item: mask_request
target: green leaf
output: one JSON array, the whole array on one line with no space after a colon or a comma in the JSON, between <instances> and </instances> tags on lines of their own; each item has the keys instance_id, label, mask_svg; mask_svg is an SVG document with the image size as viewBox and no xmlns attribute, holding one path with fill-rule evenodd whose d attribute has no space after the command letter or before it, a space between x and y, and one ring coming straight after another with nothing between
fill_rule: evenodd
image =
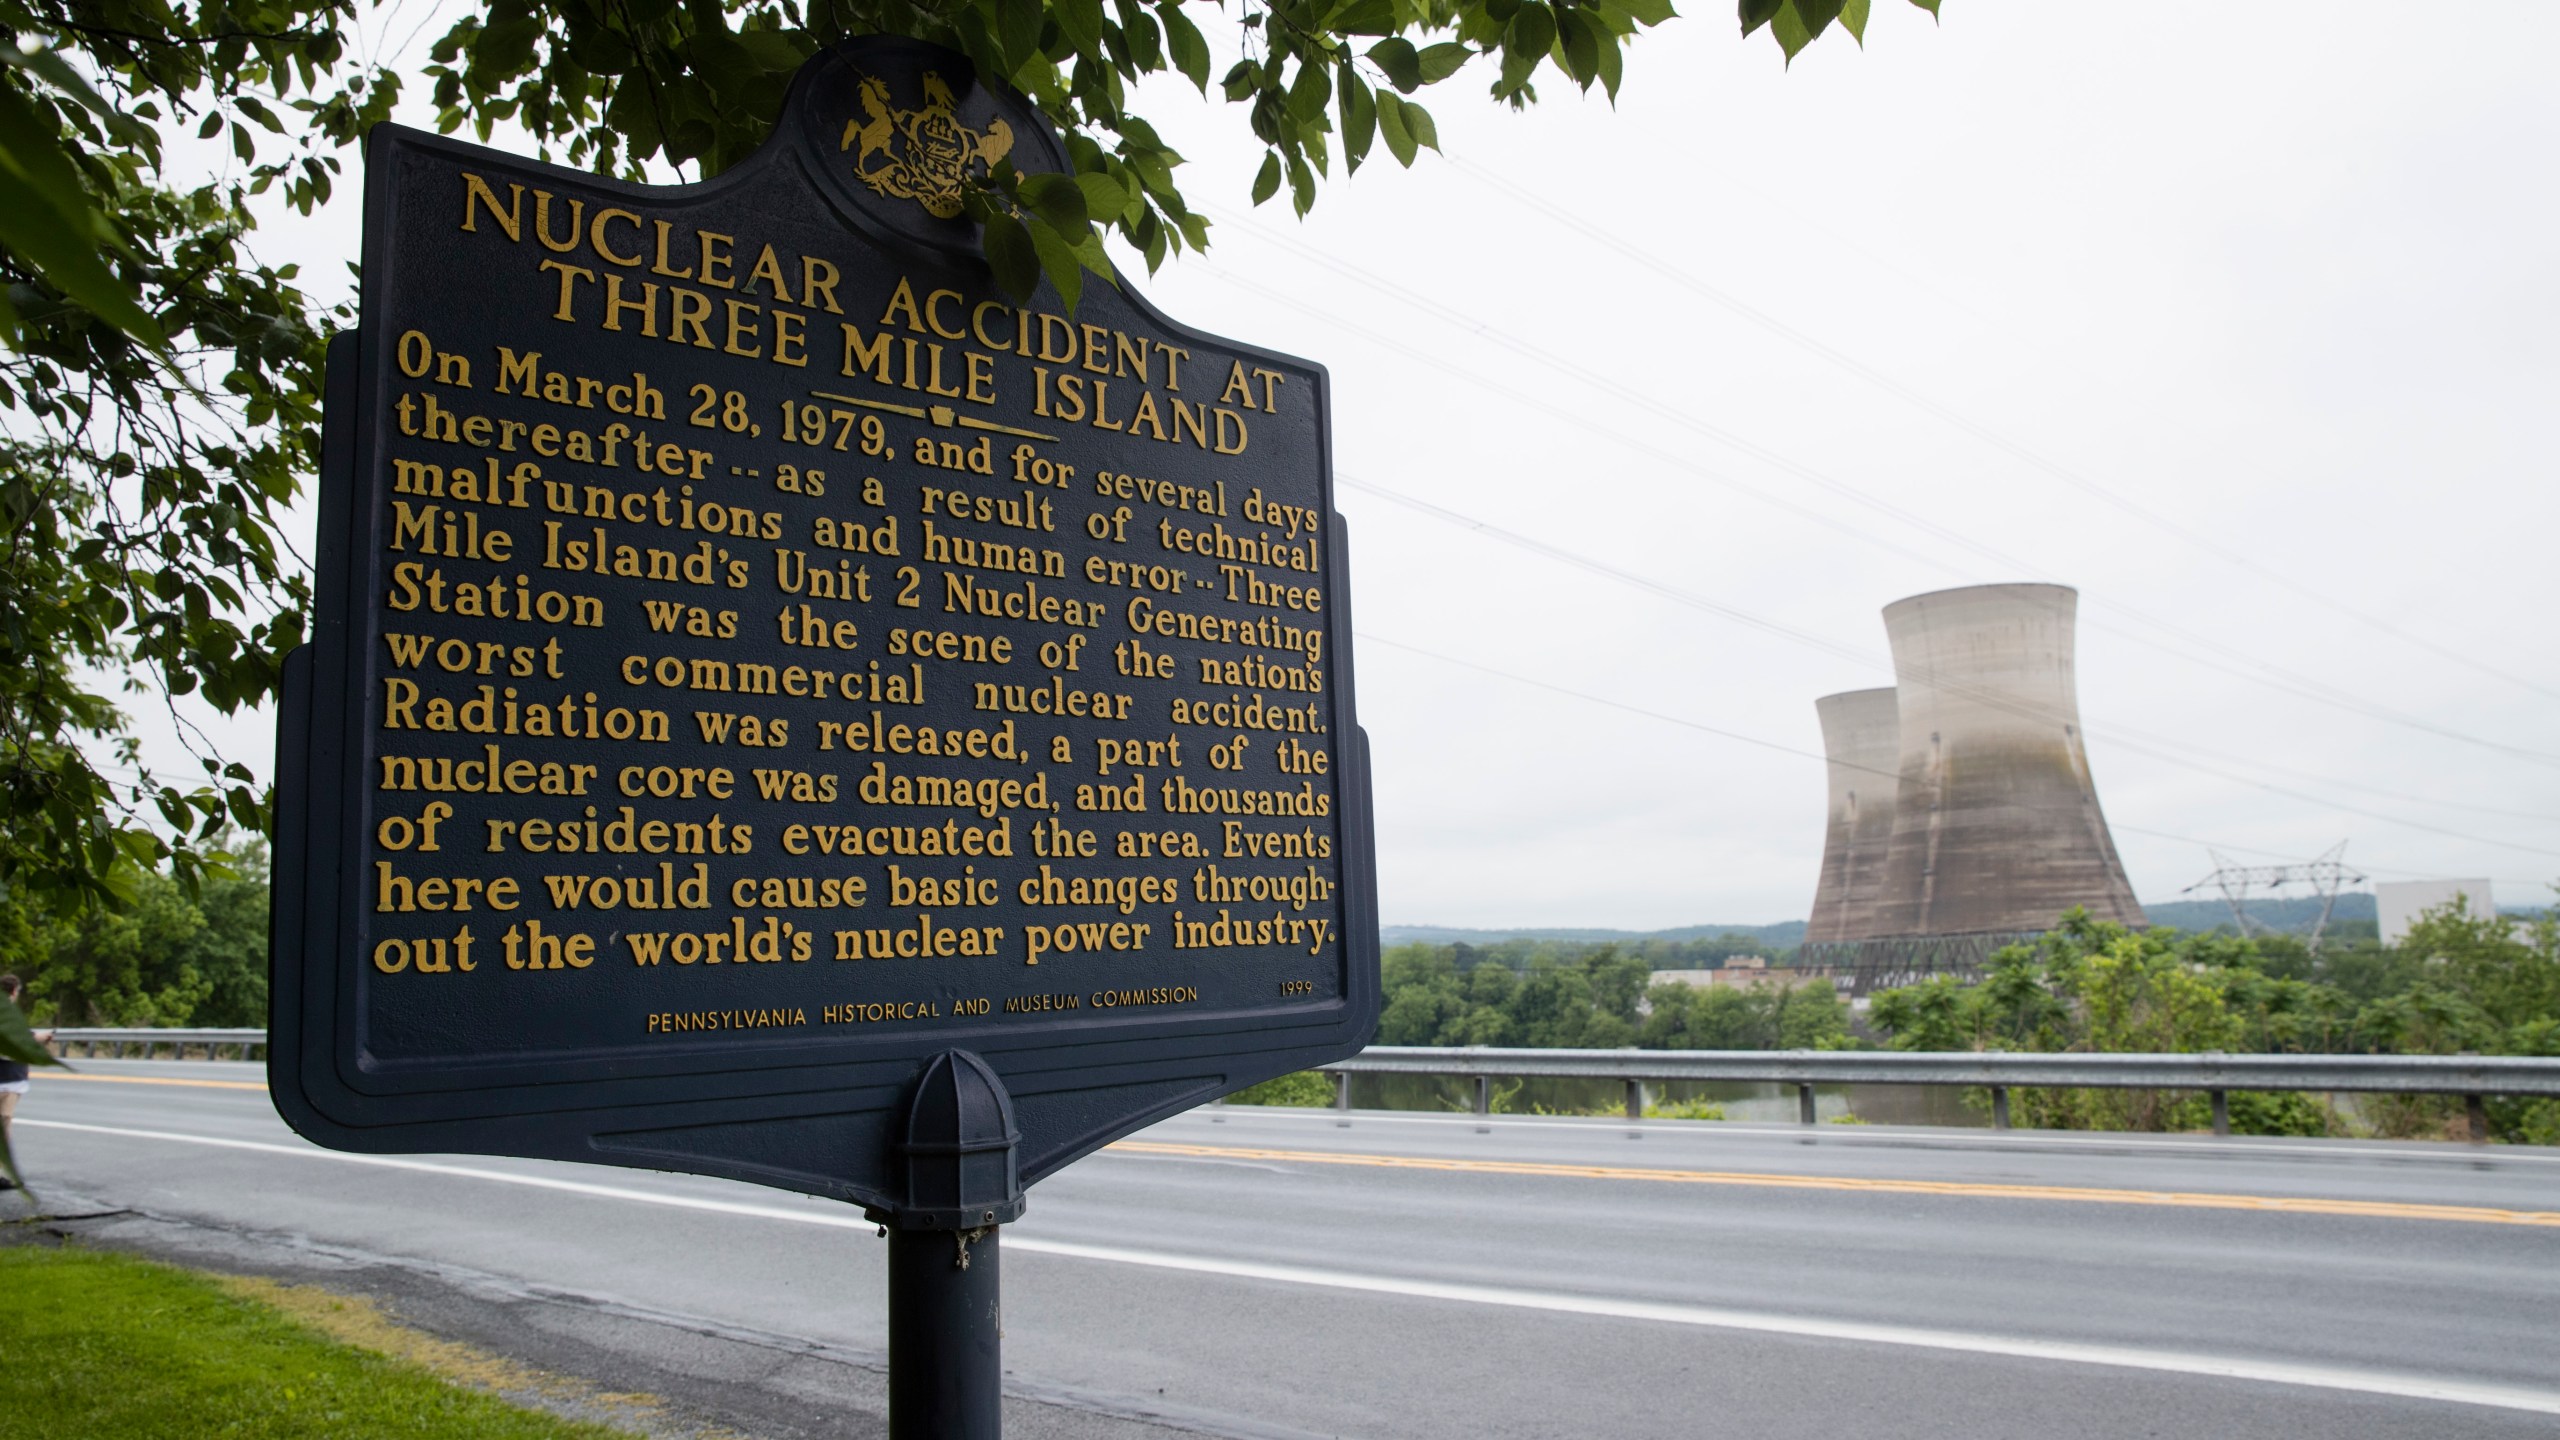
<instances>
[{"instance_id":1,"label":"green leaf","mask_svg":"<svg viewBox=\"0 0 2560 1440\"><path fill-rule=\"evenodd\" d=\"M1623 47L1617 35L1605 35L1600 38L1596 57L1601 81L1608 96L1614 104L1623 75Z\"/></svg>"},{"instance_id":2,"label":"green leaf","mask_svg":"<svg viewBox=\"0 0 2560 1440\"><path fill-rule=\"evenodd\" d=\"M1044 219L1068 236L1089 229L1090 221L1085 192L1072 176L1050 173L1026 177L1021 184L1022 197Z\"/></svg>"},{"instance_id":3,"label":"green leaf","mask_svg":"<svg viewBox=\"0 0 2560 1440\"><path fill-rule=\"evenodd\" d=\"M1747 36L1775 19L1781 10L1785 8L1786 0L1739 0L1739 16L1742 34Z\"/></svg>"},{"instance_id":4,"label":"green leaf","mask_svg":"<svg viewBox=\"0 0 2560 1440\"><path fill-rule=\"evenodd\" d=\"M1081 294L1083 266L1070 242L1043 219L1034 214L1027 228L1041 270L1058 293L1068 313L1074 314Z\"/></svg>"},{"instance_id":5,"label":"green leaf","mask_svg":"<svg viewBox=\"0 0 2560 1440\"><path fill-rule=\"evenodd\" d=\"M1504 47L1507 56L1529 61L1527 68L1533 69L1536 61L1545 57L1556 42L1558 29L1554 12L1538 0L1527 0L1514 15L1506 28Z\"/></svg>"},{"instance_id":6,"label":"green leaf","mask_svg":"<svg viewBox=\"0 0 2560 1440\"><path fill-rule=\"evenodd\" d=\"M1316 179L1302 157L1291 156L1288 168L1294 210L1301 217L1308 213L1316 200Z\"/></svg>"},{"instance_id":7,"label":"green leaf","mask_svg":"<svg viewBox=\"0 0 2560 1440\"><path fill-rule=\"evenodd\" d=\"M1845 0L1786 0L1769 26L1789 62L1825 30L1837 17Z\"/></svg>"},{"instance_id":8,"label":"green leaf","mask_svg":"<svg viewBox=\"0 0 2560 1440\"><path fill-rule=\"evenodd\" d=\"M1413 43L1401 37L1391 37L1375 43L1366 53L1369 59L1378 66L1397 90L1409 93L1423 83L1420 61Z\"/></svg>"},{"instance_id":9,"label":"green leaf","mask_svg":"<svg viewBox=\"0 0 2560 1440\"><path fill-rule=\"evenodd\" d=\"M1423 84L1434 84L1456 73L1476 53L1467 45L1456 40L1435 44L1420 51L1418 59Z\"/></svg>"},{"instance_id":10,"label":"green leaf","mask_svg":"<svg viewBox=\"0 0 2560 1440\"><path fill-rule=\"evenodd\" d=\"M1072 42L1079 54L1100 55L1105 21L1100 0L1053 0L1051 11L1063 33Z\"/></svg>"},{"instance_id":11,"label":"green leaf","mask_svg":"<svg viewBox=\"0 0 2560 1440\"><path fill-rule=\"evenodd\" d=\"M1373 145L1377 122L1377 103L1369 87L1346 61L1339 76L1339 98L1342 123L1343 149L1347 170L1355 172Z\"/></svg>"},{"instance_id":12,"label":"green leaf","mask_svg":"<svg viewBox=\"0 0 2560 1440\"><path fill-rule=\"evenodd\" d=\"M1557 12L1557 44L1563 56L1566 70L1585 92L1599 75L1598 51L1603 37L1596 34L1593 22L1577 9L1568 8Z\"/></svg>"},{"instance_id":13,"label":"green leaf","mask_svg":"<svg viewBox=\"0 0 2560 1440\"><path fill-rule=\"evenodd\" d=\"M544 16L537 15L529 0L500 0L491 7L486 23L471 49L470 71L474 78L486 83L512 78L531 67L535 45L545 32Z\"/></svg>"},{"instance_id":14,"label":"green leaf","mask_svg":"<svg viewBox=\"0 0 2560 1440\"><path fill-rule=\"evenodd\" d=\"M1939 17L1939 0L1910 0L1914 5L1925 10L1934 17Z\"/></svg>"},{"instance_id":15,"label":"green leaf","mask_svg":"<svg viewBox=\"0 0 2560 1440\"><path fill-rule=\"evenodd\" d=\"M1612 0L1613 7L1622 10L1633 19L1648 27L1660 25L1677 16L1671 0Z\"/></svg>"},{"instance_id":16,"label":"green leaf","mask_svg":"<svg viewBox=\"0 0 2560 1440\"><path fill-rule=\"evenodd\" d=\"M1870 0L1845 0L1840 13L1840 22L1859 44L1863 48L1864 31L1870 14Z\"/></svg>"},{"instance_id":17,"label":"green leaf","mask_svg":"<svg viewBox=\"0 0 2560 1440\"><path fill-rule=\"evenodd\" d=\"M1417 145L1438 151L1440 147L1433 118L1425 108L1418 103L1408 101L1401 103L1405 126Z\"/></svg>"},{"instance_id":18,"label":"green leaf","mask_svg":"<svg viewBox=\"0 0 2560 1440\"><path fill-rule=\"evenodd\" d=\"M1393 5L1387 0L1350 0L1326 18L1325 28L1342 35L1392 35L1400 28Z\"/></svg>"},{"instance_id":19,"label":"green leaf","mask_svg":"<svg viewBox=\"0 0 2560 1440\"><path fill-rule=\"evenodd\" d=\"M1167 0L1158 11L1165 33L1167 48L1176 67L1205 96L1211 56L1202 34L1181 10L1180 0Z\"/></svg>"},{"instance_id":20,"label":"green leaf","mask_svg":"<svg viewBox=\"0 0 2560 1440\"><path fill-rule=\"evenodd\" d=\"M1038 53L1048 13L1039 0L992 0L996 7L996 32L1008 73L1019 70Z\"/></svg>"},{"instance_id":21,"label":"green leaf","mask_svg":"<svg viewBox=\"0 0 2560 1440\"><path fill-rule=\"evenodd\" d=\"M1089 216L1102 224L1125 218L1131 206L1132 194L1110 175L1096 172L1086 172L1075 176L1075 183L1083 192Z\"/></svg>"},{"instance_id":22,"label":"green leaf","mask_svg":"<svg viewBox=\"0 0 2560 1440\"><path fill-rule=\"evenodd\" d=\"M1041 264L1031 236L1022 223L1010 215L997 214L990 217L983 226L982 241L983 253L999 286L1018 302L1028 302L1039 284Z\"/></svg>"},{"instance_id":23,"label":"green leaf","mask_svg":"<svg viewBox=\"0 0 2560 1440\"><path fill-rule=\"evenodd\" d=\"M1400 165L1409 168L1416 158L1418 147L1405 119L1405 112L1411 103L1394 94L1382 92L1377 95L1379 132Z\"/></svg>"},{"instance_id":24,"label":"green leaf","mask_svg":"<svg viewBox=\"0 0 2560 1440\"><path fill-rule=\"evenodd\" d=\"M1259 206L1276 194L1282 179L1280 159L1276 152L1267 152L1263 163L1252 186L1251 199L1254 206Z\"/></svg>"},{"instance_id":25,"label":"green leaf","mask_svg":"<svg viewBox=\"0 0 2560 1440\"><path fill-rule=\"evenodd\" d=\"M0 166L0 243L17 252L47 281L90 312L157 349L167 344L156 321L139 306L128 287L110 270L102 258L99 231L104 225L74 227L14 170ZM14 153L6 158L15 163L27 158Z\"/></svg>"},{"instance_id":26,"label":"green leaf","mask_svg":"<svg viewBox=\"0 0 2560 1440\"><path fill-rule=\"evenodd\" d=\"M1330 77L1324 65L1302 58L1298 72L1288 92L1288 108L1292 117L1303 123L1315 120L1323 115L1332 98Z\"/></svg>"},{"instance_id":27,"label":"green leaf","mask_svg":"<svg viewBox=\"0 0 2560 1440\"><path fill-rule=\"evenodd\" d=\"M31 52L0 45L0 63L35 75L98 117L118 140L143 150L155 157L159 154L157 133L125 110L107 101L55 50L40 48ZM157 109L145 100L135 111L146 111L156 117Z\"/></svg>"},{"instance_id":28,"label":"green leaf","mask_svg":"<svg viewBox=\"0 0 2560 1440\"><path fill-rule=\"evenodd\" d=\"M15 1003L0 994L0 1060L32 1066L70 1068L35 1039L24 1013Z\"/></svg>"}]
</instances>

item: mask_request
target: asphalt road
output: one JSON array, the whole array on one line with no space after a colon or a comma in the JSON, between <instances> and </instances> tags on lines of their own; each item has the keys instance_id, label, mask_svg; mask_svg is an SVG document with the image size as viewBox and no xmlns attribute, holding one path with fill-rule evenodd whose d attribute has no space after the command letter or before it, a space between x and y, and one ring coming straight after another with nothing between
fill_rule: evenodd
<instances>
[{"instance_id":1,"label":"asphalt road","mask_svg":"<svg viewBox=\"0 0 2560 1440\"><path fill-rule=\"evenodd\" d=\"M1215 1107L1166 1123L1043 1184L1003 1243L1016 1436L1720 1437L2550 1436L2560 1432L2560 1151L2431 1145L1422 1116ZM252 1066L95 1061L81 1078L42 1077L20 1113L19 1153L54 1212L126 1211L66 1227L237 1268L345 1275L420 1323L594 1378L644 1385L754 1435L876 1435L884 1246L845 1207L691 1176L467 1157L345 1158L304 1146L274 1117Z\"/></svg>"}]
</instances>

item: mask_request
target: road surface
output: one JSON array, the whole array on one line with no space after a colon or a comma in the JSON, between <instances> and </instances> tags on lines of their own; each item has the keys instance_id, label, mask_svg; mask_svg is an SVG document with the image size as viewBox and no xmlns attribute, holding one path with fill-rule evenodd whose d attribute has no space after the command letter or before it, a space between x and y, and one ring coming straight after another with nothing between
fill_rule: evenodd
<instances>
[{"instance_id":1,"label":"road surface","mask_svg":"<svg viewBox=\"0 0 2560 1440\"><path fill-rule=\"evenodd\" d=\"M2410 1144L1454 1116L1211 1107L1160 1125L1043 1183L1004 1240L1007 1356L1015 1436L1734 1437L2550 1436L2560 1432L2560 1151ZM52 1212L106 1214L60 1227L206 1262L368 1288L416 1323L594 1379L653 1391L753 1436L877 1435L885 1247L847 1207L742 1185L651 1172L470 1157L347 1157L307 1147L277 1120L253 1065L85 1061L79 1077L42 1076L19 1114L18 1152Z\"/></svg>"}]
</instances>

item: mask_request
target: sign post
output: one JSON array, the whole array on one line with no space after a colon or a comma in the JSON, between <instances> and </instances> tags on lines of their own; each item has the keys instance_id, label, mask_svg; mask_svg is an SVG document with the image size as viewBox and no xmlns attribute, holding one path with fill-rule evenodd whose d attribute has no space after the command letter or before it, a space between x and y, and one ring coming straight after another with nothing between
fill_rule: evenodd
<instances>
[{"instance_id":1,"label":"sign post","mask_svg":"<svg viewBox=\"0 0 2560 1440\"><path fill-rule=\"evenodd\" d=\"M1027 103L934 46L872 38L820 54L799 73L769 143L719 178L671 188L627 185L388 125L369 137L361 323L331 343L314 636L288 661L279 766L270 1087L284 1118L315 1143L356 1151L498 1153L719 1175L859 1203L889 1230L894 1434L994 1435L998 1395L996 1228L1021 1216L1025 1187L1134 1129L1251 1083L1356 1052L1379 1005L1367 749L1353 709L1345 533L1332 505L1326 375L1318 366L1179 326L1126 287L1091 283L1071 314L1048 288L1019 304L992 285L958 198L990 166L1071 173L1062 143Z\"/></svg>"}]
</instances>

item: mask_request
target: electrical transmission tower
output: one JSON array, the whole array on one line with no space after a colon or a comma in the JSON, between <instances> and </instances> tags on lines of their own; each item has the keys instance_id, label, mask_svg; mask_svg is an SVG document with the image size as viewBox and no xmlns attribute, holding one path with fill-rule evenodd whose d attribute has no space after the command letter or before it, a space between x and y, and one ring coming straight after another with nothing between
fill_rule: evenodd
<instances>
[{"instance_id":1,"label":"electrical transmission tower","mask_svg":"<svg viewBox=\"0 0 2560 1440\"><path fill-rule=\"evenodd\" d=\"M2244 908L2252 890L2264 890L2271 899L2296 886L2308 886L2322 901L2320 914L2309 938L2310 949L2317 950L2339 893L2346 886L2365 883L2367 877L2343 864L2342 856L2347 842L2342 841L2309 863L2289 865L2251 866L2234 864L2217 851L2209 851L2217 867L2207 876L2180 893L2189 895L2209 887L2219 892L2230 907L2241 937L2249 937L2253 923Z\"/></svg>"}]
</instances>

